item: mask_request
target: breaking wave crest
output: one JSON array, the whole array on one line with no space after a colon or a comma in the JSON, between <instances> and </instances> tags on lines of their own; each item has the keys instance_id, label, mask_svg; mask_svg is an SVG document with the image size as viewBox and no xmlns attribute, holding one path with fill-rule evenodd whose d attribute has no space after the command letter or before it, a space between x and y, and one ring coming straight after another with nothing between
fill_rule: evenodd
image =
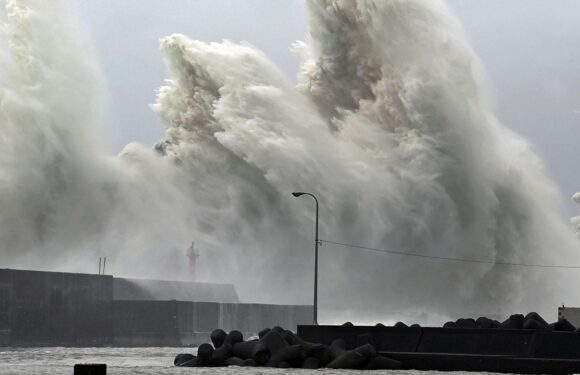
<instances>
[{"instance_id":1,"label":"breaking wave crest","mask_svg":"<svg viewBox=\"0 0 580 375\"><path fill-rule=\"evenodd\" d=\"M102 253L110 257L116 273L188 277L184 250L193 239L201 254L200 279L235 283L242 299L286 303L310 303L313 265L313 202L291 197L290 192L300 190L316 194L320 201L321 239L418 254L518 263L557 264L578 262L577 241L560 216L558 192L544 174L542 163L526 142L498 122L487 97L481 65L466 41L461 27L442 2L414 0L365 1L309 0L310 38L292 46L302 60L298 86L288 79L261 52L247 44L199 42L178 34L162 38L161 49L172 74L152 107L166 127L165 136L153 149L131 144L117 157L107 157L95 140L99 117L97 70L68 27L52 21L65 13L40 1L7 0L0 17L6 25L1 31L0 72L0 251L10 265L29 264L46 267L84 267ZM548 312L561 302L574 299L565 286L579 279L572 272L440 261L374 254L324 243L320 257L320 305L326 307L380 312L389 309L427 310L444 314L502 312L528 308Z\"/></svg>"}]
</instances>

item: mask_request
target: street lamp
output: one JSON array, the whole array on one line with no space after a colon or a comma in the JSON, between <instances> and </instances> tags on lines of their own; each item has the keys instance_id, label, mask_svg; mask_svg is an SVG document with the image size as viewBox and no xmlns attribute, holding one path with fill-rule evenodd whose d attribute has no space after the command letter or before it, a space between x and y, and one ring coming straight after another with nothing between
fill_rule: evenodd
<instances>
[{"instance_id":1,"label":"street lamp","mask_svg":"<svg viewBox=\"0 0 580 375\"><path fill-rule=\"evenodd\" d=\"M314 294L313 317L313 324L318 325L317 317L318 295L317 288L318 290L318 247L319 243L318 234L318 221L319 205L316 196L310 193L302 192L294 192L291 194L295 197L299 197L303 195L307 195L312 197L316 203L316 216L315 239L315 259L314 282Z\"/></svg>"}]
</instances>

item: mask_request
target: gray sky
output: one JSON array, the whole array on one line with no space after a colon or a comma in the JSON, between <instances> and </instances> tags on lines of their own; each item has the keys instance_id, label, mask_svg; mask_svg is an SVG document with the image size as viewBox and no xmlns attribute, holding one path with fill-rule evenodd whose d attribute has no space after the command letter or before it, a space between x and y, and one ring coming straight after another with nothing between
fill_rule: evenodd
<instances>
[{"instance_id":1,"label":"gray sky","mask_svg":"<svg viewBox=\"0 0 580 375\"><path fill-rule=\"evenodd\" d=\"M528 139L546 163L547 171L563 193L568 216L576 215L580 208L568 198L580 188L580 149L577 145L580 135L580 10L580 0L449 0L451 7L462 23L475 50L483 60L495 98L498 116L503 123ZM107 146L115 154L127 143L133 141L152 144L162 136L162 127L148 107L155 100L155 91L168 76L158 48L158 38L173 33L183 33L194 39L206 41L247 41L260 49L291 77L297 74L298 61L287 48L295 41L307 36L307 20L303 2L299 0L104 0L96 1L80 0L73 4L87 29L105 78L110 101L110 120L105 129Z\"/></svg>"}]
</instances>

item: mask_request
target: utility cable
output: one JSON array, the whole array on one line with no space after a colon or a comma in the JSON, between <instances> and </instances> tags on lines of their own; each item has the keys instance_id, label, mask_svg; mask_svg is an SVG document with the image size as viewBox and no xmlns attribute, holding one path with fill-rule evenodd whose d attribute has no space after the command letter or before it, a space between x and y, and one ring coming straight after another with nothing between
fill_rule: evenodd
<instances>
[{"instance_id":1,"label":"utility cable","mask_svg":"<svg viewBox=\"0 0 580 375\"><path fill-rule=\"evenodd\" d=\"M518 263L498 261L471 259L437 256L406 252L374 248L357 245L325 240L319 240L320 243L326 243L373 252L422 258L447 261L451 261L469 263L487 264L508 266L525 267L548 268L576 269L580 269L580 266L552 265L531 264L523 263Z\"/></svg>"}]
</instances>

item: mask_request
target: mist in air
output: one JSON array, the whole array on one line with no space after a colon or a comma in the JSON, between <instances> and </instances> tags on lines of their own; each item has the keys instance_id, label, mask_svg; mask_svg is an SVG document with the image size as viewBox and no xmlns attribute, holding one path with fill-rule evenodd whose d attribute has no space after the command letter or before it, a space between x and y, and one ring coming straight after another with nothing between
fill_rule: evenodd
<instances>
[{"instance_id":1,"label":"mist in air","mask_svg":"<svg viewBox=\"0 0 580 375\"><path fill-rule=\"evenodd\" d=\"M171 73L152 106L166 132L156 145L129 144L118 156L108 156L103 145L103 92L95 60L86 50L66 7L58 1L4 0L0 9L0 176L0 254L3 267L93 272L98 258L107 255L109 269L117 275L177 279L191 278L185 251L193 240L200 253L198 280L235 284L242 301L311 304L314 236L314 202L305 197L293 198L292 190L316 193L321 204L320 239L368 247L433 256L515 263L580 265L578 240L561 217L559 195L527 142L499 123L493 113L479 61L468 44L461 27L443 2L414 0L362 1L308 0L310 38L291 46L302 61L298 86L288 79L264 54L248 44L200 42L178 34L161 38L161 52ZM426 311L435 316L536 311L551 315L560 302L580 303L570 286L580 281L575 271L445 261L376 253L325 243L320 251L320 308L352 311L354 321L392 312Z\"/></svg>"}]
</instances>

